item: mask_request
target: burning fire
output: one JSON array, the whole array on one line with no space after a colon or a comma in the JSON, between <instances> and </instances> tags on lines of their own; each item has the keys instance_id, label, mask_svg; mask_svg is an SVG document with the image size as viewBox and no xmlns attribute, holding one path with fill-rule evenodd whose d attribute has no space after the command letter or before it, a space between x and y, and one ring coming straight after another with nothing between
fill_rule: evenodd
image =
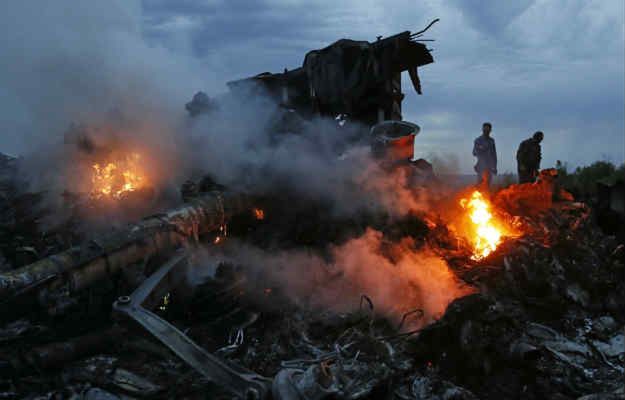
<instances>
[{"instance_id":1,"label":"burning fire","mask_svg":"<svg viewBox=\"0 0 625 400\"><path fill-rule=\"evenodd\" d=\"M93 165L92 185L91 196L94 198L101 198L106 197L119 199L126 193L134 191L145 186L145 177L140 166L141 156L137 153L132 153L119 162L110 162L104 165L97 163Z\"/></svg>"},{"instance_id":2,"label":"burning fire","mask_svg":"<svg viewBox=\"0 0 625 400\"><path fill-rule=\"evenodd\" d=\"M258 208L254 208L253 210L254 216L257 220L263 220L265 216L264 214L264 210Z\"/></svg>"},{"instance_id":3,"label":"burning fire","mask_svg":"<svg viewBox=\"0 0 625 400\"><path fill-rule=\"evenodd\" d=\"M483 259L496 249L501 242L502 233L495 225L493 221L493 216L490 210L490 203L485 199L479 191L474 191L469 199L461 199L460 204L463 208L469 211L469 215L474 233L471 239L474 245L474 250L472 259L477 260Z\"/></svg>"}]
</instances>

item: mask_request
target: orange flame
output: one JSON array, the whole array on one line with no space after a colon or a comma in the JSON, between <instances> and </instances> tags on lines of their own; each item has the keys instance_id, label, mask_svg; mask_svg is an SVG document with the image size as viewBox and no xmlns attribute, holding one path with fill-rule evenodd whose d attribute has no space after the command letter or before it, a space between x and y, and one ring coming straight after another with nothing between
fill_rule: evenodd
<instances>
[{"instance_id":1,"label":"orange flame","mask_svg":"<svg viewBox=\"0 0 625 400\"><path fill-rule=\"evenodd\" d=\"M145 186L145 177L141 170L140 165L141 156L136 153L132 153L123 160L116 162L110 162L105 165L97 163L93 165L92 185L91 196L95 198L109 197L110 198L121 198L125 193L134 191Z\"/></svg>"},{"instance_id":2,"label":"orange flame","mask_svg":"<svg viewBox=\"0 0 625 400\"><path fill-rule=\"evenodd\" d=\"M490 203L483 198L482 194L478 191L474 191L469 199L461 199L460 204L463 208L468 210L473 229L473 235L471 239L474 245L474 249L472 259L479 260L484 258L494 251L501 242L502 234L500 230L495 226L492 213L490 211Z\"/></svg>"},{"instance_id":3,"label":"orange flame","mask_svg":"<svg viewBox=\"0 0 625 400\"><path fill-rule=\"evenodd\" d=\"M258 208L254 208L253 210L255 218L258 220L263 220L265 216L264 211L264 210Z\"/></svg>"}]
</instances>

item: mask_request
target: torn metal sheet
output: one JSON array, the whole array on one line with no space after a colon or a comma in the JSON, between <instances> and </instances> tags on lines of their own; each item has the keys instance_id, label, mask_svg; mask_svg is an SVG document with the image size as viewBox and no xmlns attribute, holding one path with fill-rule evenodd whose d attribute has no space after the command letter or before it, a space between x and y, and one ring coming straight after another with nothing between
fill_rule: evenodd
<instances>
[{"instance_id":1,"label":"torn metal sheet","mask_svg":"<svg viewBox=\"0 0 625 400\"><path fill-rule=\"evenodd\" d=\"M187 265L188 257L184 252L175 256L152 275L130 296L122 296L113 305L115 312L126 316L138 323L182 359L215 384L243 399L265 399L271 389L271 380L246 369L226 362L209 353L199 346L177 328L150 311L141 306L152 295L152 291L164 280L168 278L174 269Z\"/></svg>"}]
</instances>

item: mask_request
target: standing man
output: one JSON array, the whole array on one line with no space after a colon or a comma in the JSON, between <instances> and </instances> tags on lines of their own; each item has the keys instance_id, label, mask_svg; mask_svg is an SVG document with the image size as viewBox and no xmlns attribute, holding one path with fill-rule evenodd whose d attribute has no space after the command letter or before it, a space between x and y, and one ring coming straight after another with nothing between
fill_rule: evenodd
<instances>
[{"instance_id":1,"label":"standing man","mask_svg":"<svg viewBox=\"0 0 625 400\"><path fill-rule=\"evenodd\" d=\"M494 139L490 137L492 126L490 122L484 122L482 128L482 135L474 140L473 156L477 157L477 162L474 169L478 175L478 185L487 190L490 188L491 176L497 174L497 159L495 143Z\"/></svg>"},{"instance_id":2,"label":"standing man","mask_svg":"<svg viewBox=\"0 0 625 400\"><path fill-rule=\"evenodd\" d=\"M540 144L544 137L543 132L537 130L532 137L521 142L518 149L516 157L517 158L518 176L519 183L529 183L534 182L539 173L541 157L541 146Z\"/></svg>"}]
</instances>

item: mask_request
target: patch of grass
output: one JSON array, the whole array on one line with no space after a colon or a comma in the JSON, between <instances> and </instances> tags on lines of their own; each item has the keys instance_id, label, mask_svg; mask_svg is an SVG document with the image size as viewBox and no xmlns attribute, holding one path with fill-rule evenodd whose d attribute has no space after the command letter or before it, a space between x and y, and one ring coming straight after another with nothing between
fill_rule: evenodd
<instances>
[{"instance_id":1,"label":"patch of grass","mask_svg":"<svg viewBox=\"0 0 625 400\"><path fill-rule=\"evenodd\" d=\"M596 196L597 186L597 182L612 184L618 181L623 181L625 178L625 163L618 166L608 161L597 161L587 166L578 167L572 172L568 172L567 164L558 162L557 168L560 182L563 188L572 193L577 198L588 199Z\"/></svg>"}]
</instances>

